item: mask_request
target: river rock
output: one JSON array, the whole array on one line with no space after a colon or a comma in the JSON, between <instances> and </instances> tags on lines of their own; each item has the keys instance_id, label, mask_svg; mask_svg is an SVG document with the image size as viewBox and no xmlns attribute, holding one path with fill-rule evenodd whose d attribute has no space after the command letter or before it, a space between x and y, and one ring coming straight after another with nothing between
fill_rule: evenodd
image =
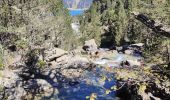
<instances>
[{"instance_id":1,"label":"river rock","mask_svg":"<svg viewBox=\"0 0 170 100\"><path fill-rule=\"evenodd\" d=\"M41 88L43 91L43 96L46 96L47 97L52 95L53 93L54 88L53 88L51 84L50 86L50 82L49 84L46 80L40 79L36 79L38 85L42 87Z\"/></svg>"},{"instance_id":2,"label":"river rock","mask_svg":"<svg viewBox=\"0 0 170 100\"><path fill-rule=\"evenodd\" d=\"M15 83L19 78L19 76L15 73L14 72L14 71L6 69L1 71L0 72L1 76L0 77L0 85L7 87L11 87L12 85L10 84L15 84Z\"/></svg>"},{"instance_id":3,"label":"river rock","mask_svg":"<svg viewBox=\"0 0 170 100\"><path fill-rule=\"evenodd\" d=\"M30 79L29 82L28 80L24 86L26 88L27 94L28 95L23 96L22 99L11 99L14 100L31 100L31 98L34 98L36 100L41 100L43 96L44 97L48 97L52 96L54 92L57 93L58 93L58 92L57 88L53 88L52 84L46 80L42 79ZM39 94L41 95L36 95Z\"/></svg>"},{"instance_id":4,"label":"river rock","mask_svg":"<svg viewBox=\"0 0 170 100\"><path fill-rule=\"evenodd\" d=\"M123 47L116 47L117 52L120 53L120 52L123 53Z\"/></svg>"},{"instance_id":5,"label":"river rock","mask_svg":"<svg viewBox=\"0 0 170 100\"><path fill-rule=\"evenodd\" d=\"M82 50L83 52L83 47L82 46L78 46L74 51L73 49L75 55L76 54L81 54Z\"/></svg>"},{"instance_id":6,"label":"river rock","mask_svg":"<svg viewBox=\"0 0 170 100\"><path fill-rule=\"evenodd\" d=\"M26 91L24 89L20 84L19 86L15 88L15 92L13 96L14 98L15 96L15 100L22 100L22 97L26 95Z\"/></svg>"},{"instance_id":7,"label":"river rock","mask_svg":"<svg viewBox=\"0 0 170 100\"><path fill-rule=\"evenodd\" d=\"M60 63L61 62L67 61L68 56L66 55L64 55L56 59L56 62Z\"/></svg>"},{"instance_id":8,"label":"river rock","mask_svg":"<svg viewBox=\"0 0 170 100\"><path fill-rule=\"evenodd\" d=\"M135 43L137 44L132 44L132 45L141 47L145 44L143 43Z\"/></svg>"},{"instance_id":9,"label":"river rock","mask_svg":"<svg viewBox=\"0 0 170 100\"><path fill-rule=\"evenodd\" d=\"M94 39L90 39L92 40L85 41L84 47L87 47L87 51L93 51L98 49L98 47Z\"/></svg>"},{"instance_id":10,"label":"river rock","mask_svg":"<svg viewBox=\"0 0 170 100\"><path fill-rule=\"evenodd\" d=\"M22 86L22 82L19 80L21 80L16 72L19 72L15 70L6 69L1 71L0 72L1 76L0 77L0 85L4 87L5 87L7 88L3 91L5 91L5 95L7 99L8 100L22 100L22 97L26 95L26 92Z\"/></svg>"},{"instance_id":11,"label":"river rock","mask_svg":"<svg viewBox=\"0 0 170 100\"><path fill-rule=\"evenodd\" d=\"M125 54L131 55L131 53L132 55L134 51L132 50L125 50Z\"/></svg>"},{"instance_id":12,"label":"river rock","mask_svg":"<svg viewBox=\"0 0 170 100\"><path fill-rule=\"evenodd\" d=\"M82 57L78 55L77 55L73 57L69 60L69 63L78 62L83 62L81 63L85 62L83 63L89 63L89 59L85 57Z\"/></svg>"},{"instance_id":13,"label":"river rock","mask_svg":"<svg viewBox=\"0 0 170 100\"><path fill-rule=\"evenodd\" d=\"M82 69L65 69L61 71L62 75L64 75L66 77L71 79L72 78L77 78L81 76L83 71Z\"/></svg>"},{"instance_id":14,"label":"river rock","mask_svg":"<svg viewBox=\"0 0 170 100\"><path fill-rule=\"evenodd\" d=\"M57 66L59 64L55 61L51 61L51 62L47 64L50 65L52 67Z\"/></svg>"},{"instance_id":15,"label":"river rock","mask_svg":"<svg viewBox=\"0 0 170 100\"><path fill-rule=\"evenodd\" d=\"M140 63L137 59L135 60L129 60L131 59L127 60L130 64L132 66L141 66L141 61Z\"/></svg>"},{"instance_id":16,"label":"river rock","mask_svg":"<svg viewBox=\"0 0 170 100\"><path fill-rule=\"evenodd\" d=\"M58 48L55 48L51 50L45 50L45 60L49 62L50 61L56 60L58 58L62 56L67 54L68 52L62 49Z\"/></svg>"},{"instance_id":17,"label":"river rock","mask_svg":"<svg viewBox=\"0 0 170 100\"><path fill-rule=\"evenodd\" d=\"M130 49L137 50L141 49L144 45L143 43L139 43L135 44L131 44L128 48Z\"/></svg>"}]
</instances>

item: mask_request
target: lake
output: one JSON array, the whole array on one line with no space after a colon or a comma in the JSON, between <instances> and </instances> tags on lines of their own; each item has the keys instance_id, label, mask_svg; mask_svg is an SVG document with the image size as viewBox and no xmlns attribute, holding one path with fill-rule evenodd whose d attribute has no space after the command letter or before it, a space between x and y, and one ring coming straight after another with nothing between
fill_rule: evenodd
<instances>
[{"instance_id":1,"label":"lake","mask_svg":"<svg viewBox=\"0 0 170 100\"><path fill-rule=\"evenodd\" d=\"M75 16L82 15L84 12L84 10L79 10L75 9L77 10L69 10L69 12L71 16Z\"/></svg>"}]
</instances>

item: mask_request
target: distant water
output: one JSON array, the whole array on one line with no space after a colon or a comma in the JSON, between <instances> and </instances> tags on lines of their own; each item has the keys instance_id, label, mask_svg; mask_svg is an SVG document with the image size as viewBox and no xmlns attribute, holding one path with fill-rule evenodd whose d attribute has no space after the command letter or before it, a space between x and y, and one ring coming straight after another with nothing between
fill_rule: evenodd
<instances>
[{"instance_id":1,"label":"distant water","mask_svg":"<svg viewBox=\"0 0 170 100\"><path fill-rule=\"evenodd\" d=\"M84 12L84 10L69 10L69 12L71 16L75 16L82 15Z\"/></svg>"}]
</instances>

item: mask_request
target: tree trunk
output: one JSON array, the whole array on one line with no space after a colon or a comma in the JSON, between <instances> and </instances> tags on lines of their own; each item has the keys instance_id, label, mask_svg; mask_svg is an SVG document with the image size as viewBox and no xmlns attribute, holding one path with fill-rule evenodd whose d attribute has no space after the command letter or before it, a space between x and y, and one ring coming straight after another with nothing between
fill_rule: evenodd
<instances>
[{"instance_id":1,"label":"tree trunk","mask_svg":"<svg viewBox=\"0 0 170 100\"><path fill-rule=\"evenodd\" d=\"M147 16L138 12L133 12L133 13L135 16L135 18L144 24L149 28L153 30L152 31L156 32L154 33L159 33L161 35L168 37L170 37L170 28L166 27L166 26L151 19Z\"/></svg>"},{"instance_id":2,"label":"tree trunk","mask_svg":"<svg viewBox=\"0 0 170 100\"><path fill-rule=\"evenodd\" d=\"M170 45L167 45L167 62L170 63Z\"/></svg>"}]
</instances>

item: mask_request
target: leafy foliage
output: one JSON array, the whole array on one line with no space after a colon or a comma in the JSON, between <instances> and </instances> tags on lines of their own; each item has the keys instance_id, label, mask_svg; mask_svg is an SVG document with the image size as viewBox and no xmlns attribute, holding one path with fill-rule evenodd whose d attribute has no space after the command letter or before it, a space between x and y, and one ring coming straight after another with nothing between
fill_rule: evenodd
<instances>
[{"instance_id":1,"label":"leafy foliage","mask_svg":"<svg viewBox=\"0 0 170 100\"><path fill-rule=\"evenodd\" d=\"M39 60L37 63L37 64L40 68L44 68L46 64L47 63L42 60Z\"/></svg>"}]
</instances>

